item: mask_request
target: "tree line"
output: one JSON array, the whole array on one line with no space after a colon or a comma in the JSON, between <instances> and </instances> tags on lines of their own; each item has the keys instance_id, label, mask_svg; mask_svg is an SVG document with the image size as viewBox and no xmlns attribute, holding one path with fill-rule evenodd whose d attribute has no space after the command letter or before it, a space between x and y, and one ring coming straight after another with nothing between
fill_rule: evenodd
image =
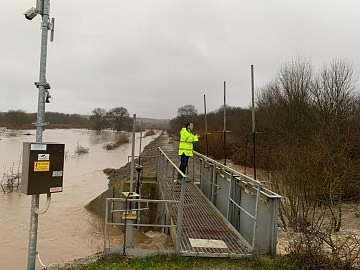
<instances>
[{"instance_id":1,"label":"tree line","mask_svg":"<svg viewBox=\"0 0 360 270\"><path fill-rule=\"evenodd\" d=\"M11 129L30 129L34 127L33 124L36 120L37 116L36 113L28 113L22 110L10 110L6 112L0 112L0 126L7 127ZM76 114L67 114L55 112L45 112L45 121L51 123L50 127L60 127L67 128L65 127L82 128L89 128L90 126L89 117L84 115Z\"/></svg>"},{"instance_id":2,"label":"tree line","mask_svg":"<svg viewBox=\"0 0 360 270\"><path fill-rule=\"evenodd\" d=\"M117 107L107 111L101 108L94 108L91 115L69 114L54 112L45 112L45 120L48 124L47 128L85 128L99 130L110 128L119 131L125 129L129 130L130 121L129 114L126 108L122 107ZM12 129L30 129L34 127L33 123L36 122L37 114L35 113L28 113L22 110L10 110L6 112L0 112L0 125Z\"/></svg>"}]
</instances>

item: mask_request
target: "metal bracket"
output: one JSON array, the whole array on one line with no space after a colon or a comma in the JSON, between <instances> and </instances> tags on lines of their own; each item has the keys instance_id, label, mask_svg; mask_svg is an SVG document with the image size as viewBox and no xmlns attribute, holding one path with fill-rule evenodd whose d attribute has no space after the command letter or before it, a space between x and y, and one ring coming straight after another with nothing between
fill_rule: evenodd
<instances>
[{"instance_id":1,"label":"metal bracket","mask_svg":"<svg viewBox=\"0 0 360 270\"><path fill-rule=\"evenodd\" d=\"M51 31L50 36L50 41L53 42L54 38L54 32L55 18L53 18L52 17L51 22L49 25L49 30Z\"/></svg>"},{"instance_id":2,"label":"metal bracket","mask_svg":"<svg viewBox=\"0 0 360 270\"><path fill-rule=\"evenodd\" d=\"M38 122L35 122L31 124L34 125L36 127L42 127L44 131L45 127L45 126L49 125L49 122L40 122L42 123Z\"/></svg>"},{"instance_id":3,"label":"metal bracket","mask_svg":"<svg viewBox=\"0 0 360 270\"><path fill-rule=\"evenodd\" d=\"M50 89L51 88L49 83L45 82L47 83L34 82L35 85L38 89L40 86L44 86L45 89Z\"/></svg>"}]
</instances>

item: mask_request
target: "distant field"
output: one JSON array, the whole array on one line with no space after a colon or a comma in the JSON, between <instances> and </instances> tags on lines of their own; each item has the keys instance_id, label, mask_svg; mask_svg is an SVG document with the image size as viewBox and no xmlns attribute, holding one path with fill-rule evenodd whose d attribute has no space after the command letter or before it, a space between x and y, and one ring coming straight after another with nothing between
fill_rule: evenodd
<instances>
[{"instance_id":1,"label":"distant field","mask_svg":"<svg viewBox=\"0 0 360 270\"><path fill-rule=\"evenodd\" d=\"M143 123L143 127L144 129L148 129L152 128L153 129L168 129L169 125L169 119L162 119L144 118L137 118L138 123L139 122L142 121Z\"/></svg>"}]
</instances>

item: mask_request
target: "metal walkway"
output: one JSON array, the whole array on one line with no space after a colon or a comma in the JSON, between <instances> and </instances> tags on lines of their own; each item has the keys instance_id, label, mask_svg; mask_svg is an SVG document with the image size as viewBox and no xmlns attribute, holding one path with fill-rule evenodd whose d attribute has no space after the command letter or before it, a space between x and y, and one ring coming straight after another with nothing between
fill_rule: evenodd
<instances>
[{"instance_id":1,"label":"metal walkway","mask_svg":"<svg viewBox=\"0 0 360 270\"><path fill-rule=\"evenodd\" d=\"M262 186L260 182L255 180L221 164L214 160L198 153L192 157L188 175L183 175L173 160L178 161L178 157L172 153L166 153L159 148L157 179L160 189L161 199L180 201L178 205L172 205L172 210L167 214L171 216L170 224L175 224L179 227L176 233L177 237L173 237L174 242L177 246L178 253L189 256L226 256L233 257L246 255L252 252L276 254L278 208L280 200L280 196ZM179 175L183 178L179 184L176 180Z\"/></svg>"},{"instance_id":2,"label":"metal walkway","mask_svg":"<svg viewBox=\"0 0 360 270\"><path fill-rule=\"evenodd\" d=\"M181 248L180 252L182 255L193 256L219 257L222 256L230 257L241 256L250 253L250 251L241 241L239 235L235 233L217 212L209 203L209 201L204 197L199 189L192 183L186 183L183 213L181 237ZM176 184L174 192L175 199L180 200L181 184Z\"/></svg>"},{"instance_id":3,"label":"metal walkway","mask_svg":"<svg viewBox=\"0 0 360 270\"><path fill-rule=\"evenodd\" d=\"M256 252L264 254L268 253L276 254L278 209L281 197L264 187L260 182L240 173L196 152L190 162L188 175L182 174L177 165L179 157L173 152L159 149L156 161L156 179L160 197L156 200L142 199L135 192L134 199L131 191L126 198L106 198L104 245L104 254L118 253L138 255L167 254L177 253L186 256L221 257L240 257ZM135 249L132 244L132 229L143 227L157 228L171 236L175 249L153 250ZM123 246L119 248L108 247L107 227L110 225L117 226L124 226L126 232ZM143 218L141 209L152 213L150 219ZM116 213L122 213L122 219L118 220L111 218ZM131 205L137 205L134 209Z\"/></svg>"}]
</instances>

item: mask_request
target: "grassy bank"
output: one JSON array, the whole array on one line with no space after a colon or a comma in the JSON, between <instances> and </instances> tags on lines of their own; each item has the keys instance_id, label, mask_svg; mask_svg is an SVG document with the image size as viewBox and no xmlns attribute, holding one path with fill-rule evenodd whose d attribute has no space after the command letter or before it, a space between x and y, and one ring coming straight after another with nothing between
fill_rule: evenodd
<instances>
[{"instance_id":1,"label":"grassy bank","mask_svg":"<svg viewBox=\"0 0 360 270\"><path fill-rule=\"evenodd\" d=\"M276 270L280 269L287 270L293 270L298 269L285 257L278 257L272 258L265 256L255 256L240 258L210 258L192 257L170 256L158 256L147 258L134 258L130 259L119 256L112 256L108 257L105 257L87 265L75 268L81 270L109 270L142 269L161 270L165 269L174 270L186 269L187 270L197 269L222 270L233 270L237 269L252 270Z\"/></svg>"}]
</instances>

